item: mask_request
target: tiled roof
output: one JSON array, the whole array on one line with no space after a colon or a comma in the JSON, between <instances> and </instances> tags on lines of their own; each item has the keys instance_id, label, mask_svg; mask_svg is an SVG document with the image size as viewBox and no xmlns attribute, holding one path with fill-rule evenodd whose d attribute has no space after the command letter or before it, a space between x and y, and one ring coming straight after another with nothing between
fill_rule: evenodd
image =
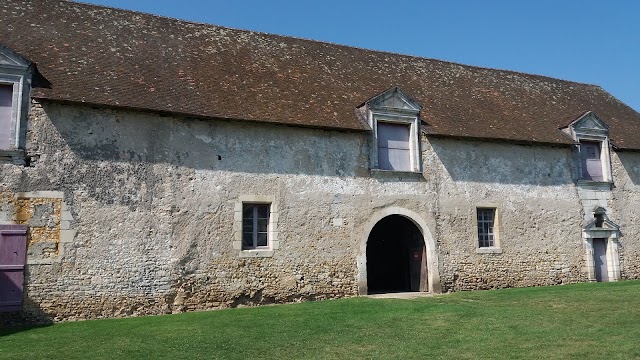
<instances>
[{"instance_id":1,"label":"tiled roof","mask_svg":"<svg viewBox=\"0 0 640 360\"><path fill-rule=\"evenodd\" d=\"M396 85L422 106L421 115L431 136L468 137L557 144L573 143L557 128L569 117L592 110L610 126L612 140L620 149L640 149L640 114L596 86L521 73L462 65L443 61L368 50L326 43L189 22L140 13L60 0L3 0L0 5L0 42L33 62L52 87L35 89L33 97L166 112L198 117L233 119L352 130L367 130L367 126L356 115L355 108L373 96Z\"/></svg>"}]
</instances>

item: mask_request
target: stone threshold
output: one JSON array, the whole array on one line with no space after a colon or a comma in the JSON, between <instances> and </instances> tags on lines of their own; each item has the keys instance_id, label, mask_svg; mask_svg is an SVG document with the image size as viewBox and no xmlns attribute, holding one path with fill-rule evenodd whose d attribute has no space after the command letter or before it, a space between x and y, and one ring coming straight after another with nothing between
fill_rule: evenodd
<instances>
[{"instance_id":1,"label":"stone threshold","mask_svg":"<svg viewBox=\"0 0 640 360\"><path fill-rule=\"evenodd\" d=\"M396 292L394 293L385 293L375 294L363 295L363 296L376 299L412 299L424 297L431 297L436 295L429 292Z\"/></svg>"}]
</instances>

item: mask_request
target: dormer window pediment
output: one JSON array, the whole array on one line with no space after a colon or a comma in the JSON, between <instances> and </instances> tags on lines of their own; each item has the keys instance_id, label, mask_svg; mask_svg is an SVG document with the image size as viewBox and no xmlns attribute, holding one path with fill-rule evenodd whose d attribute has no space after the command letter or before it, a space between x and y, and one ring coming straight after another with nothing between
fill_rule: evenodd
<instances>
[{"instance_id":1,"label":"dormer window pediment","mask_svg":"<svg viewBox=\"0 0 640 360\"><path fill-rule=\"evenodd\" d=\"M583 231L587 238L618 238L622 236L619 225L610 220L606 213L605 209L601 207L596 207L593 211L593 219L585 225Z\"/></svg>"},{"instance_id":2,"label":"dormer window pediment","mask_svg":"<svg viewBox=\"0 0 640 360\"><path fill-rule=\"evenodd\" d=\"M618 225L613 222L607 218L606 217L602 223L598 223L598 222L597 218L587 224L585 227L586 230L599 230L618 231L620 230Z\"/></svg>"},{"instance_id":3,"label":"dormer window pediment","mask_svg":"<svg viewBox=\"0 0 640 360\"><path fill-rule=\"evenodd\" d=\"M398 87L394 87L373 98L366 102L366 106L371 110L385 110L395 112L418 114L422 107L401 91Z\"/></svg>"},{"instance_id":4,"label":"dormer window pediment","mask_svg":"<svg viewBox=\"0 0 640 360\"><path fill-rule=\"evenodd\" d=\"M9 69L13 69L21 73L26 71L29 67L30 63L14 52L5 47L0 44L0 67L5 71Z\"/></svg>"},{"instance_id":5,"label":"dormer window pediment","mask_svg":"<svg viewBox=\"0 0 640 360\"><path fill-rule=\"evenodd\" d=\"M583 135L594 134L604 134L608 135L609 131L608 125L593 112L589 111L574 121L570 126L573 132L577 134Z\"/></svg>"}]
</instances>

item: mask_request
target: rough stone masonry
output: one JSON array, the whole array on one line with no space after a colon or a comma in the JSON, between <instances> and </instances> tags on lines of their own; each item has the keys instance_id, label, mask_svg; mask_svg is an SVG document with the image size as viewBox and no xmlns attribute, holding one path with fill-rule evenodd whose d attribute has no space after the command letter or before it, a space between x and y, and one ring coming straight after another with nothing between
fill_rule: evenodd
<instances>
[{"instance_id":1,"label":"rough stone masonry","mask_svg":"<svg viewBox=\"0 0 640 360\"><path fill-rule=\"evenodd\" d=\"M422 140L423 173L417 176L390 174L369 175L367 135L359 133L265 125L259 126L230 121L207 121L44 102L34 103L29 115L28 152L38 159L28 167L2 164L1 220L29 224L30 232L23 312L2 316L3 321L51 321L159 314L259 304L320 299L357 295L363 275L359 269L372 220L390 208L404 209L425 226L432 237L437 260L430 268L438 272L441 291L548 285L586 281L582 232L584 210L571 174L571 152L568 148L440 139ZM607 201L611 217L625 229L621 250L622 278L639 278L639 202L640 154L620 153L612 157L616 185ZM268 257L244 257L234 246L234 208L242 196L269 196L277 207L278 248ZM487 203L499 209L500 253L479 253L474 239L473 210Z\"/></svg>"}]
</instances>

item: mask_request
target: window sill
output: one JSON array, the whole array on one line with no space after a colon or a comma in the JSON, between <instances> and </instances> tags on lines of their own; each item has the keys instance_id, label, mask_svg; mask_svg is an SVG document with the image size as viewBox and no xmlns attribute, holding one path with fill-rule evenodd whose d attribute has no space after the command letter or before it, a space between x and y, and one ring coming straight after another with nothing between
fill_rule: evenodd
<instances>
[{"instance_id":1,"label":"window sill","mask_svg":"<svg viewBox=\"0 0 640 360\"><path fill-rule=\"evenodd\" d=\"M241 250L239 254L240 259L241 258L263 258L272 257L274 252L273 250L269 249L252 249L250 250Z\"/></svg>"},{"instance_id":2,"label":"window sill","mask_svg":"<svg viewBox=\"0 0 640 360\"><path fill-rule=\"evenodd\" d=\"M480 248L476 248L476 253L481 254L500 254L504 251L500 248L496 247L484 247Z\"/></svg>"},{"instance_id":3,"label":"window sill","mask_svg":"<svg viewBox=\"0 0 640 360\"><path fill-rule=\"evenodd\" d=\"M577 184L580 185L613 185L613 181L604 181L606 180L601 181L589 180L579 179L581 180L577 180Z\"/></svg>"},{"instance_id":4,"label":"window sill","mask_svg":"<svg viewBox=\"0 0 640 360\"><path fill-rule=\"evenodd\" d=\"M25 154L23 150L19 149L12 150L0 150L0 164L4 164L25 165Z\"/></svg>"},{"instance_id":5,"label":"window sill","mask_svg":"<svg viewBox=\"0 0 640 360\"><path fill-rule=\"evenodd\" d=\"M372 177L388 179L389 178L398 178L399 180L408 179L415 179L417 180L424 179L424 174L420 171L400 171L392 170L374 169L370 169L370 173Z\"/></svg>"}]
</instances>

